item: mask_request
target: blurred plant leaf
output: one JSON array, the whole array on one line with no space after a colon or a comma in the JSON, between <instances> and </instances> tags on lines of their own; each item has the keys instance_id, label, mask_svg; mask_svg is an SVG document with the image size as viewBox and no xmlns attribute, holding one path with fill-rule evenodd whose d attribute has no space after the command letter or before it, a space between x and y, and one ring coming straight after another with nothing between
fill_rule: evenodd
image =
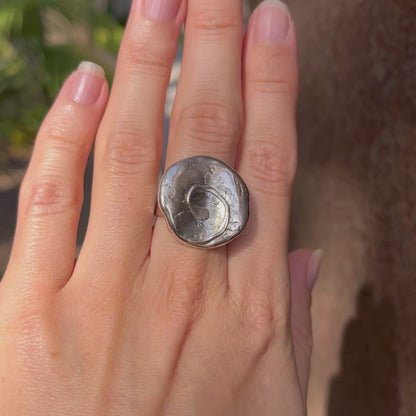
<instances>
[{"instance_id":1,"label":"blurred plant leaf","mask_svg":"<svg viewBox=\"0 0 416 416\"><path fill-rule=\"evenodd\" d=\"M108 70L112 69L107 60L100 62L99 57L117 53L122 38L123 28L109 15L94 8L89 0L0 0L0 145L20 146L31 142L46 111L54 99L62 84L71 71L75 69L80 61L94 59ZM112 78L111 71L107 75Z\"/></svg>"}]
</instances>

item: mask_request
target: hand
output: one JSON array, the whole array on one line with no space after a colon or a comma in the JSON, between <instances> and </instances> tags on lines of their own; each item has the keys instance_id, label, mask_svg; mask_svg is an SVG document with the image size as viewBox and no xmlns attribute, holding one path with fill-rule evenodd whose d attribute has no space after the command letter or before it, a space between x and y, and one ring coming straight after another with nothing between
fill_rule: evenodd
<instances>
[{"instance_id":1,"label":"hand","mask_svg":"<svg viewBox=\"0 0 416 416\"><path fill-rule=\"evenodd\" d=\"M12 254L0 290L0 414L9 416L42 415L304 415L311 346L310 291L317 273L319 254L304 249L288 256L287 246L291 187L296 167L295 111L297 91L297 66L295 30L286 8L275 0L264 2L252 15L243 45L242 0L188 0L188 10L181 0L135 0L120 52L111 98L102 69L86 62L68 78L39 132L30 164L21 188L17 228ZM180 31L186 15L186 30L182 71L171 121L167 165L196 154L213 156L235 167L250 188L251 216L245 233L227 246L205 251L183 245L168 231L164 219L153 220L154 204L161 158L165 93ZM95 137L95 164L91 212L86 239L74 266L77 228L83 194L83 172Z\"/></svg>"}]
</instances>

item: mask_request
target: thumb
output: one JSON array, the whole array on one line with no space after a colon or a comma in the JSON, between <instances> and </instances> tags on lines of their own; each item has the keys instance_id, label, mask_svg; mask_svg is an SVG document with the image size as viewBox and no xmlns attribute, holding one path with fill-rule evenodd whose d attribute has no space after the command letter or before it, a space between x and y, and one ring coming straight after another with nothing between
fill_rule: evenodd
<instances>
[{"instance_id":1,"label":"thumb","mask_svg":"<svg viewBox=\"0 0 416 416\"><path fill-rule=\"evenodd\" d=\"M289 254L289 265L291 288L291 324L296 364L300 385L306 401L306 394L309 376L312 347L311 302L311 293L317 277L323 252L319 250L300 249Z\"/></svg>"}]
</instances>

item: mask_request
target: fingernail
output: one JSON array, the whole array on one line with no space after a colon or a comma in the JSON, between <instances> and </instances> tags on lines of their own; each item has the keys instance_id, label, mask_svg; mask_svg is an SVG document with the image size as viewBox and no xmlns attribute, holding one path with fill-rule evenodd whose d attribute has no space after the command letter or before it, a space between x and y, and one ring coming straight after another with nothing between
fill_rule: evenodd
<instances>
[{"instance_id":1,"label":"fingernail","mask_svg":"<svg viewBox=\"0 0 416 416\"><path fill-rule=\"evenodd\" d=\"M72 97L75 102L82 104L90 105L97 101L100 95L105 77L104 69L100 66L91 62L82 62L79 66L75 74L75 77L73 82Z\"/></svg>"},{"instance_id":2,"label":"fingernail","mask_svg":"<svg viewBox=\"0 0 416 416\"><path fill-rule=\"evenodd\" d=\"M145 14L149 19L166 21L173 20L177 16L182 0L145 0L145 9L144 7Z\"/></svg>"},{"instance_id":3,"label":"fingernail","mask_svg":"<svg viewBox=\"0 0 416 416\"><path fill-rule=\"evenodd\" d=\"M317 249L312 254L308 263L307 272L307 282L309 290L312 291L315 285L318 275L323 255L323 250L319 249Z\"/></svg>"},{"instance_id":4,"label":"fingernail","mask_svg":"<svg viewBox=\"0 0 416 416\"><path fill-rule=\"evenodd\" d=\"M263 43L272 43L277 44L282 42L286 39L290 24L289 12L287 6L279 0L264 0L258 8L255 19L254 38L255 41Z\"/></svg>"}]
</instances>

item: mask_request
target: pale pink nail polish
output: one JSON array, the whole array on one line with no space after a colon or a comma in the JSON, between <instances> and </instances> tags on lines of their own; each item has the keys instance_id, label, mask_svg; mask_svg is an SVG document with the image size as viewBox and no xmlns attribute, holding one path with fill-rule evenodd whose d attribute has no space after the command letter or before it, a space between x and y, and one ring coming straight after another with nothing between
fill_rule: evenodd
<instances>
[{"instance_id":1,"label":"pale pink nail polish","mask_svg":"<svg viewBox=\"0 0 416 416\"><path fill-rule=\"evenodd\" d=\"M182 0L145 0L145 9L144 7L145 14L149 19L166 21L173 20L177 15L181 5Z\"/></svg>"},{"instance_id":2,"label":"pale pink nail polish","mask_svg":"<svg viewBox=\"0 0 416 416\"><path fill-rule=\"evenodd\" d=\"M257 9L254 25L254 41L262 43L272 43L277 44L282 42L286 39L290 24L289 12L287 6L279 0L264 0Z\"/></svg>"},{"instance_id":3,"label":"pale pink nail polish","mask_svg":"<svg viewBox=\"0 0 416 416\"><path fill-rule=\"evenodd\" d=\"M307 272L307 283L310 291L312 291L317 279L322 259L323 255L323 250L319 249L314 251L308 263Z\"/></svg>"},{"instance_id":4,"label":"pale pink nail polish","mask_svg":"<svg viewBox=\"0 0 416 416\"><path fill-rule=\"evenodd\" d=\"M100 95L105 78L105 74L102 67L92 62L82 62L79 66L74 76L72 92L72 97L74 101L81 104L90 105L96 102Z\"/></svg>"}]
</instances>

